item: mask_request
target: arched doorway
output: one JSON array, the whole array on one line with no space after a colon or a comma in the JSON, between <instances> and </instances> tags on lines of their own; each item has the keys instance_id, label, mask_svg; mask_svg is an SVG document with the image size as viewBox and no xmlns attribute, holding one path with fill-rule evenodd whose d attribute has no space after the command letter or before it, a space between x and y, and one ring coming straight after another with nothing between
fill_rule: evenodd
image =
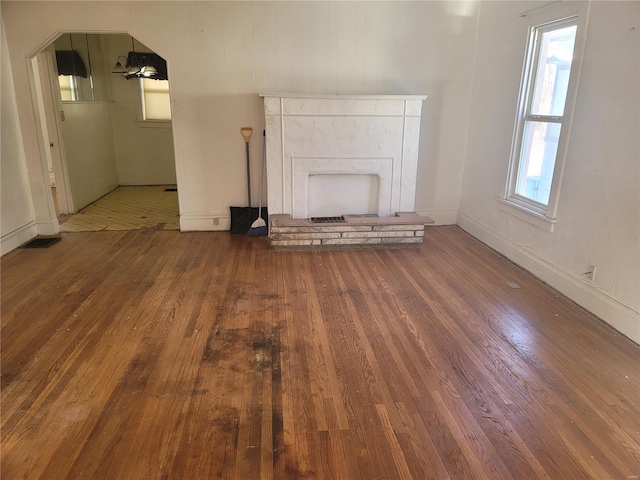
<instances>
[{"instance_id":1,"label":"arched doorway","mask_svg":"<svg viewBox=\"0 0 640 480\"><path fill-rule=\"evenodd\" d=\"M164 186L175 202L175 209L167 211L171 217L157 223L179 228L179 209L177 201L175 163L168 77L164 60L139 41L126 34L63 33L32 59L35 82L40 88L39 114L45 144L49 144L47 159L54 203L60 215L69 215L91 206L97 199L103 203L111 192L132 187ZM64 224L68 217L61 217L62 231L79 231L113 229L135 229L135 215L141 219L141 227L149 226L150 215L127 211L142 204L140 198L115 204L122 214L132 213L125 227L110 228L111 221L65 230ZM139 73L147 63L160 73L157 78ZM124 72L118 72L118 63ZM151 198L149 204L158 203Z\"/></svg>"}]
</instances>

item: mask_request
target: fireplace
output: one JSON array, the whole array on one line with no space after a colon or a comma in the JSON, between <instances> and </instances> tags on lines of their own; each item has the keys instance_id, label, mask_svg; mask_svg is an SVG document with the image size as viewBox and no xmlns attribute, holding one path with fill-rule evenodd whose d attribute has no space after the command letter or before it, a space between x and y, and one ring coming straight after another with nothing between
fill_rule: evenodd
<instances>
[{"instance_id":1,"label":"fireplace","mask_svg":"<svg viewBox=\"0 0 640 480\"><path fill-rule=\"evenodd\" d=\"M382 219L394 217L400 212L414 212L422 103L426 96L367 95L260 94L264 99L267 148L266 152L268 205L270 215L287 215L294 220L320 216L372 215Z\"/></svg>"},{"instance_id":2,"label":"fireplace","mask_svg":"<svg viewBox=\"0 0 640 480\"><path fill-rule=\"evenodd\" d=\"M421 243L425 223L432 223L431 219L414 214L422 103L426 96L408 95L324 95L302 94L261 94L264 99L267 142L267 188L270 225L270 237L275 245L363 244L384 243ZM343 217L348 225L309 226L309 217Z\"/></svg>"}]
</instances>

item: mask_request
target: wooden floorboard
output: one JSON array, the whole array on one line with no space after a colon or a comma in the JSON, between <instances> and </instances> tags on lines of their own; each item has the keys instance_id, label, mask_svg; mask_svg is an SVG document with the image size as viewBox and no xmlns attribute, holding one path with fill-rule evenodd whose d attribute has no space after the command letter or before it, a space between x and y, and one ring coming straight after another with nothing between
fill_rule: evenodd
<instances>
[{"instance_id":1,"label":"wooden floorboard","mask_svg":"<svg viewBox=\"0 0 640 480\"><path fill-rule=\"evenodd\" d=\"M432 227L425 230L425 244L416 248L319 251L271 251L265 238L251 238L223 233L155 231L71 233L50 248L15 250L1 260L1 478L182 479L595 479L633 479L640 475L640 347L457 227Z\"/></svg>"}]
</instances>

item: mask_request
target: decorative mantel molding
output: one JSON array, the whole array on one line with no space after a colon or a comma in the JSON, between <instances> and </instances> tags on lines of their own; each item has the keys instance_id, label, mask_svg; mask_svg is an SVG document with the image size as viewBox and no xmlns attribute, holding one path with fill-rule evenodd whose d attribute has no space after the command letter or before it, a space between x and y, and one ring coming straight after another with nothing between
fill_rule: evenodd
<instances>
[{"instance_id":1,"label":"decorative mantel molding","mask_svg":"<svg viewBox=\"0 0 640 480\"><path fill-rule=\"evenodd\" d=\"M422 102L427 96L405 95L332 95L263 93L265 109L267 142L267 172L268 206L270 214L289 214L294 218L307 218L307 177L316 174L362 174L373 175L379 178L378 216L383 217L391 216L398 212L414 211Z\"/></svg>"}]
</instances>

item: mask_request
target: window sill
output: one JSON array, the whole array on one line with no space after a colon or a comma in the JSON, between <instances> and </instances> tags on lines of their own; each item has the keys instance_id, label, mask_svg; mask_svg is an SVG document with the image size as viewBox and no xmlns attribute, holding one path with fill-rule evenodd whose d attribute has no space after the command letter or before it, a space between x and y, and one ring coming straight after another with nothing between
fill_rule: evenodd
<instances>
[{"instance_id":1,"label":"window sill","mask_svg":"<svg viewBox=\"0 0 640 480\"><path fill-rule=\"evenodd\" d=\"M508 214L531 224L548 232L553 232L557 221L555 218L550 218L543 214L533 210L524 205L511 200L498 197L496 199L499 203L498 209Z\"/></svg>"},{"instance_id":2,"label":"window sill","mask_svg":"<svg viewBox=\"0 0 640 480\"><path fill-rule=\"evenodd\" d=\"M135 123L137 127L144 128L172 128L172 120L136 120Z\"/></svg>"}]
</instances>

